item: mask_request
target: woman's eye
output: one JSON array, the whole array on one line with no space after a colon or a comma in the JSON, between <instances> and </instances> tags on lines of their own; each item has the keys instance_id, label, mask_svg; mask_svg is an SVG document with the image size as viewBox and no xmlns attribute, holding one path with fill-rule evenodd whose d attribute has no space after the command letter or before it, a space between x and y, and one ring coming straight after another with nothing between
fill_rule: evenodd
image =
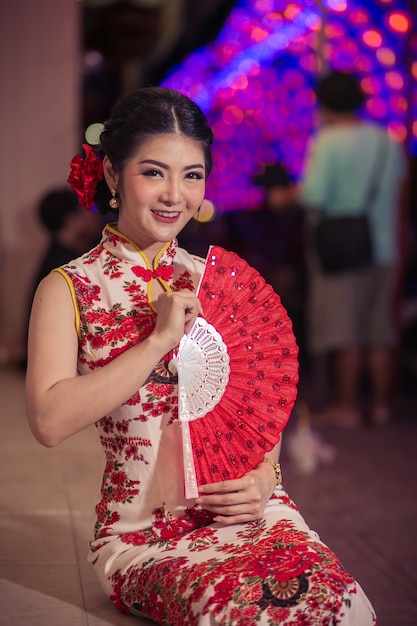
<instances>
[{"instance_id":1,"label":"woman's eye","mask_svg":"<svg viewBox=\"0 0 417 626\"><path fill-rule=\"evenodd\" d=\"M199 172L189 172L186 177L194 180L200 180L204 178L204 176Z\"/></svg>"},{"instance_id":2,"label":"woman's eye","mask_svg":"<svg viewBox=\"0 0 417 626\"><path fill-rule=\"evenodd\" d=\"M154 177L161 176L161 172L158 170L154 169L150 169L143 172L144 177L145 176Z\"/></svg>"}]
</instances>

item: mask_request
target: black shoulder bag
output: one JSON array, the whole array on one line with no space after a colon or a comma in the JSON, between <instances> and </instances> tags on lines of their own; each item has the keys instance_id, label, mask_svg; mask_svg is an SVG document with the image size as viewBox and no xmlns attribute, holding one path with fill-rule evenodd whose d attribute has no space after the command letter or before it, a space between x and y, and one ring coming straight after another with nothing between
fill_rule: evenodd
<instances>
[{"instance_id":1,"label":"black shoulder bag","mask_svg":"<svg viewBox=\"0 0 417 626\"><path fill-rule=\"evenodd\" d=\"M370 182L363 204L363 213L352 216L324 216L320 218L315 230L315 245L322 271L326 274L333 274L364 269L373 263L371 232L367 212L375 198L378 187L378 173L382 174L386 153L380 146L378 152Z\"/></svg>"}]
</instances>

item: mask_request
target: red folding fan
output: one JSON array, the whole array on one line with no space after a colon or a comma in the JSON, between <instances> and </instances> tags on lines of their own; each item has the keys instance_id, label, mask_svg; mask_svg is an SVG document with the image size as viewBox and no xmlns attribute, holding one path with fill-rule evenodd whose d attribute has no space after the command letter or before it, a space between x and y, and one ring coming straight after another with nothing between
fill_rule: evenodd
<instances>
[{"instance_id":1,"label":"red folding fan","mask_svg":"<svg viewBox=\"0 0 417 626\"><path fill-rule=\"evenodd\" d=\"M288 420L297 396L298 370L298 351L290 320L278 296L257 271L237 255L214 245L209 250L205 270L201 278L197 293L204 309L204 318L198 318L190 332L181 341L176 355L169 368L178 372L179 406L179 418L182 423L185 488L186 498L198 497L198 485L240 477L257 466L268 452L279 442L280 435Z\"/></svg>"}]
</instances>

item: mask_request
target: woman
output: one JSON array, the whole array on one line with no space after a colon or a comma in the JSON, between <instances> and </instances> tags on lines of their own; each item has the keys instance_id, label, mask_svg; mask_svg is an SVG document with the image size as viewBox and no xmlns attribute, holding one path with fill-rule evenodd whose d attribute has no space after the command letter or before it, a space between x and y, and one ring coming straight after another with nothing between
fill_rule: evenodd
<instances>
[{"instance_id":1,"label":"woman","mask_svg":"<svg viewBox=\"0 0 417 626\"><path fill-rule=\"evenodd\" d=\"M100 211L116 210L118 223L104 228L102 242L92 251L54 272L42 281L35 296L30 328L27 392L28 416L34 435L43 444L51 447L95 422L106 456L101 499L96 508L97 522L89 557L105 590L117 607L165 625L268 624L375 624L374 612L359 586L306 524L280 485L277 446L268 459L240 478L201 486L195 502L184 499L175 379L168 370L169 355L203 310L195 293L205 262L178 248L176 236L197 212L204 198L206 177L210 174L212 133L202 112L191 100L168 88L144 88L122 98L116 105L101 135L100 158L86 145L86 158L75 157L69 180L87 209L96 201Z\"/></svg>"}]
</instances>

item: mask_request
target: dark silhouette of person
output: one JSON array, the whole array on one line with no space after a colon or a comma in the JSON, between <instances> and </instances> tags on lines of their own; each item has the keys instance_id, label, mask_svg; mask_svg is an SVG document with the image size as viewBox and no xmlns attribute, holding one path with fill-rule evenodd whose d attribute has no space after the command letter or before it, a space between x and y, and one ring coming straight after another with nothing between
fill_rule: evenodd
<instances>
[{"instance_id":1,"label":"dark silhouette of person","mask_svg":"<svg viewBox=\"0 0 417 626\"><path fill-rule=\"evenodd\" d=\"M24 322L24 334L25 340L23 352L19 365L22 369L26 369L26 341L31 305L35 291L40 281L54 269L66 263L87 251L97 243L103 225L97 212L93 211L88 212L80 205L77 195L69 188L64 186L51 189L41 198L37 208L37 218L49 234L49 242L33 277L29 294L29 301Z\"/></svg>"}]
</instances>

